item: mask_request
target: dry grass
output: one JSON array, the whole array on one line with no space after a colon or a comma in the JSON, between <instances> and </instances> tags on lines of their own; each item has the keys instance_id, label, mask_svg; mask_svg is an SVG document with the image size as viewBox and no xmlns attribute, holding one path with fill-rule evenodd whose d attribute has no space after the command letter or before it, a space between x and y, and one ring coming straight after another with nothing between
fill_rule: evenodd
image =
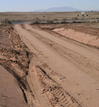
<instances>
[{"instance_id":1,"label":"dry grass","mask_svg":"<svg viewBox=\"0 0 99 107\"><path fill-rule=\"evenodd\" d=\"M32 21L37 19L44 20L52 20L50 21L56 20L54 21L59 20L64 20L68 19L75 20L79 19L80 20L86 20L84 19L89 20L95 19L93 20L99 19L99 12L86 12L85 16L83 16L82 17L81 12L52 12L54 13L50 12L49 13L45 12L47 13L41 12L43 13L35 12L7 12L3 13L0 13L0 21L7 19L11 21Z\"/></svg>"}]
</instances>

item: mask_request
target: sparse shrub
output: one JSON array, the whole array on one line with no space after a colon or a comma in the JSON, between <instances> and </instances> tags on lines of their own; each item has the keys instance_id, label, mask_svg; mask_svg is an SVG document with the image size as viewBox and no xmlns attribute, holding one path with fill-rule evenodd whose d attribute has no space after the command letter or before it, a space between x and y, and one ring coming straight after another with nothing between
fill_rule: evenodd
<instances>
[{"instance_id":1,"label":"sparse shrub","mask_svg":"<svg viewBox=\"0 0 99 107\"><path fill-rule=\"evenodd\" d=\"M6 19L2 21L1 22L2 25L7 25L12 24L11 21L10 21L7 19Z\"/></svg>"},{"instance_id":2,"label":"sparse shrub","mask_svg":"<svg viewBox=\"0 0 99 107\"><path fill-rule=\"evenodd\" d=\"M77 14L77 17L79 17L79 14Z\"/></svg>"}]
</instances>

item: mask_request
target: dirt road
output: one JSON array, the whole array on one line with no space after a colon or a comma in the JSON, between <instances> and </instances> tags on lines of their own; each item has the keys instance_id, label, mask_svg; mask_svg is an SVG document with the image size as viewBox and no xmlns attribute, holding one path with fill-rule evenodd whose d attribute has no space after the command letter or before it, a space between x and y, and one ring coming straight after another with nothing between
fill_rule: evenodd
<instances>
[{"instance_id":1,"label":"dirt road","mask_svg":"<svg viewBox=\"0 0 99 107\"><path fill-rule=\"evenodd\" d=\"M27 24L25 25L15 25L15 29L18 33L20 36L22 40L27 46L34 54L36 56L32 59L31 70L32 68L32 64L39 67L42 72L42 67L44 71L43 73L38 72L34 73L35 76L32 82L33 82L33 86L30 87L34 88L34 92L39 103L39 105L42 105L42 107L50 107L53 105L56 107L99 107L99 57L99 50L95 49L96 48L89 47L74 41L70 40L59 35L51 31L42 30L42 29L36 26L32 26ZM52 84L54 84L54 86L57 86L56 90L51 91L47 92L46 91L44 87L53 86ZM51 96L52 92L54 96L54 100ZM45 94L43 96L42 93L42 88ZM55 100L58 99L58 100L55 104ZM42 83L47 85L43 86ZM48 76L43 76L46 74Z\"/></svg>"}]
</instances>

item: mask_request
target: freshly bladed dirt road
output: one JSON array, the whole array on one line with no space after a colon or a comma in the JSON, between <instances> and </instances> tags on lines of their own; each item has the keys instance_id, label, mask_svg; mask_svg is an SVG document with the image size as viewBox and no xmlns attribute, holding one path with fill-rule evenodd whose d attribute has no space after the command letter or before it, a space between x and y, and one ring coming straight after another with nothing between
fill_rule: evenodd
<instances>
[{"instance_id":1,"label":"freshly bladed dirt road","mask_svg":"<svg viewBox=\"0 0 99 107\"><path fill-rule=\"evenodd\" d=\"M36 57L33 59L33 65L38 66L38 65L43 66L44 71L46 72L48 76L52 78L53 81L47 80L46 81L47 77L45 77L45 80L47 84L48 85L52 83L54 84L57 83L59 87L61 87L57 93L54 89L53 94L58 97L58 101L59 103L55 105L49 100L51 96L48 92L45 96L43 95L42 94L42 89L39 82L44 75L38 72L37 75L34 71L33 78L35 78L32 82L33 86L30 86L35 89L33 89L37 99L38 99L39 105L41 104L41 106L39 107L53 107L52 104L55 107L99 107L99 50L85 45L79 43L69 39L62 37L62 36L51 31L44 30L39 27L26 24L24 25L15 25L15 29L21 38L22 40ZM63 95L65 91L66 92L64 96L64 97L60 94L63 93ZM32 74L30 75L32 79Z\"/></svg>"}]
</instances>

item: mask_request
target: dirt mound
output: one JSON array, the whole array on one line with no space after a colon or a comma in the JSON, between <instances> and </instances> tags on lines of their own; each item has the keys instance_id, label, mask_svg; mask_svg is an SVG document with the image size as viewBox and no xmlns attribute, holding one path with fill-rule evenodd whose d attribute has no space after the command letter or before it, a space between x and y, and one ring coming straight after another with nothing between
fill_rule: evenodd
<instances>
[{"instance_id":1,"label":"dirt mound","mask_svg":"<svg viewBox=\"0 0 99 107\"><path fill-rule=\"evenodd\" d=\"M26 103L27 103L26 93L31 90L28 87L27 81L24 79L26 79L26 75L28 74L29 65L30 61L31 56L32 58L32 53L30 53L28 49L21 40L17 33L14 31L13 27L8 27L6 30L6 34L10 35L8 36L10 37L6 36L6 39L7 37L5 44L3 42L2 45L0 47L0 65L6 69L15 79L16 80L19 87L23 94L23 97ZM4 36L3 38L2 36L2 40L5 40ZM9 44L7 47L8 42ZM7 104L6 104L7 106L9 105ZM21 106L21 105L22 104L18 105ZM9 82L10 84L10 79ZM15 102L14 100L13 102Z\"/></svg>"},{"instance_id":2,"label":"dirt mound","mask_svg":"<svg viewBox=\"0 0 99 107\"><path fill-rule=\"evenodd\" d=\"M85 28L80 29L82 28L75 28L77 27L73 28L72 27L70 28L57 28L53 30L53 31L62 35L65 37L70 38L68 39L72 39L84 44L92 46L99 48L99 36L94 30L91 34L91 31L90 34L87 30L87 28L83 29Z\"/></svg>"},{"instance_id":3,"label":"dirt mound","mask_svg":"<svg viewBox=\"0 0 99 107\"><path fill-rule=\"evenodd\" d=\"M27 107L27 106L25 102L21 91L19 87L15 78L6 70L2 67L0 65L0 107Z\"/></svg>"}]
</instances>

